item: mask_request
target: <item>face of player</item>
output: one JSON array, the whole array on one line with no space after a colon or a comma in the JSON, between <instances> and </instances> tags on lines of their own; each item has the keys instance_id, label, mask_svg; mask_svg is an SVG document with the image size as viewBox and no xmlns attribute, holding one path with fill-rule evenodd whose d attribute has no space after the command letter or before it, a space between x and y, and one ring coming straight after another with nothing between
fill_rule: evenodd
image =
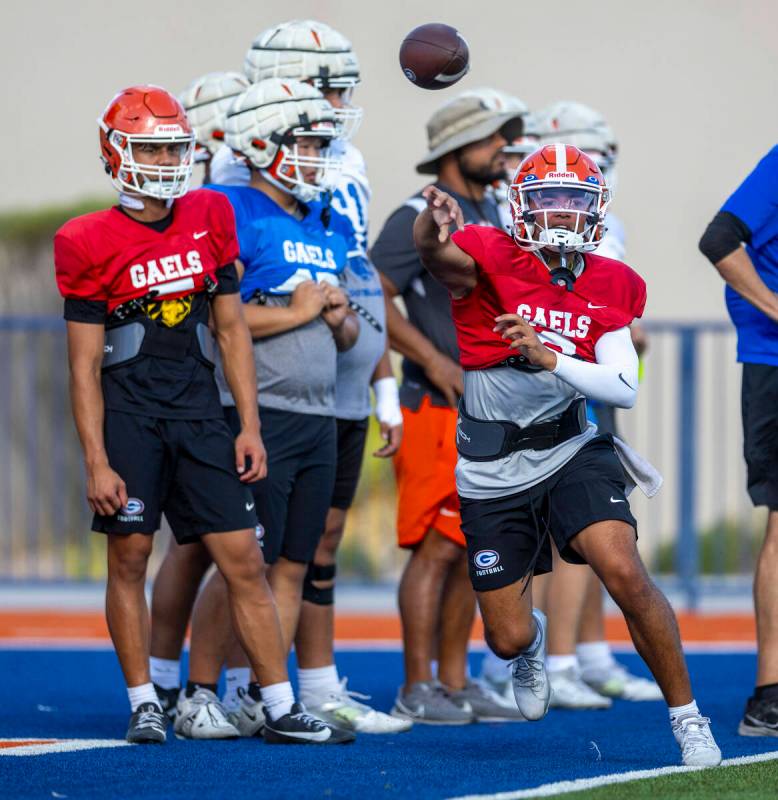
<instances>
[{"instance_id":1,"label":"face of player","mask_svg":"<svg viewBox=\"0 0 778 800\"><path fill-rule=\"evenodd\" d=\"M465 179L480 185L487 186L497 181L506 179L506 156L501 150L507 143L501 133L497 132L491 136L468 145L458 150L458 163L460 171Z\"/></svg>"},{"instance_id":2,"label":"face of player","mask_svg":"<svg viewBox=\"0 0 778 800\"><path fill-rule=\"evenodd\" d=\"M326 142L323 138L316 136L299 136L295 138L295 147L297 157L302 160L312 158L320 158L326 146ZM304 164L296 166L300 178L307 184L316 185L319 174L319 168L316 166L309 166Z\"/></svg>"},{"instance_id":3,"label":"face of player","mask_svg":"<svg viewBox=\"0 0 778 800\"><path fill-rule=\"evenodd\" d=\"M578 233L583 233L588 223L588 215L595 211L597 203L597 194L591 191L569 187L557 187L541 188L527 193L527 200L528 210L532 213L536 223L542 228L563 228Z\"/></svg>"},{"instance_id":4,"label":"face of player","mask_svg":"<svg viewBox=\"0 0 778 800\"><path fill-rule=\"evenodd\" d=\"M176 167L181 164L188 147L187 143L177 142L140 141L132 143L132 158L141 168L145 166L152 167ZM172 176L163 176L160 180L173 180ZM141 172L139 179L141 183L145 180L145 176Z\"/></svg>"},{"instance_id":5,"label":"face of player","mask_svg":"<svg viewBox=\"0 0 778 800\"><path fill-rule=\"evenodd\" d=\"M325 98L333 108L350 108L352 105L353 91L353 87L345 88L330 89L323 93Z\"/></svg>"}]
</instances>

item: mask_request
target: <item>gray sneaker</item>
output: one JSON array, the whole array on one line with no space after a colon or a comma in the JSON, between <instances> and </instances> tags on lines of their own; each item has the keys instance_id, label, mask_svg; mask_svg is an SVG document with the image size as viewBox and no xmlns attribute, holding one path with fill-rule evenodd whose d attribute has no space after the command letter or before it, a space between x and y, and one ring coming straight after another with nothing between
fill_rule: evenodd
<instances>
[{"instance_id":1,"label":"gray sneaker","mask_svg":"<svg viewBox=\"0 0 778 800\"><path fill-rule=\"evenodd\" d=\"M546 643L546 616L538 609L533 609L532 614L540 634L534 647L526 649L511 661L511 668L514 694L519 711L529 721L541 720L547 713L550 697L550 686L545 667Z\"/></svg>"},{"instance_id":2,"label":"gray sneaker","mask_svg":"<svg viewBox=\"0 0 778 800\"><path fill-rule=\"evenodd\" d=\"M447 690L441 685L435 682L418 682L410 685L410 691L404 695L401 690L397 696L394 706L390 712L392 716L410 720L416 723L435 725L463 725L472 723L475 718L469 703L465 702L460 706L455 703Z\"/></svg>"},{"instance_id":3,"label":"gray sneaker","mask_svg":"<svg viewBox=\"0 0 778 800\"><path fill-rule=\"evenodd\" d=\"M517 707L512 694L509 700L499 694L483 682L476 680L469 680L463 690L451 692L451 700L462 708L466 702L472 710L477 722L522 722L526 721Z\"/></svg>"}]
</instances>

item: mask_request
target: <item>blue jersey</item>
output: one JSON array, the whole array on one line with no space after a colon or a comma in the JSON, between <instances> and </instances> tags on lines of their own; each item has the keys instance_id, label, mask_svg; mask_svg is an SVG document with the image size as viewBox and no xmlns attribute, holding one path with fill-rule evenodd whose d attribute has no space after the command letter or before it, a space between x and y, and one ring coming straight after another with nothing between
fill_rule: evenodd
<instances>
[{"instance_id":1,"label":"blue jersey","mask_svg":"<svg viewBox=\"0 0 778 800\"><path fill-rule=\"evenodd\" d=\"M244 301L251 299L258 291L270 295L289 295L302 282L308 280L325 281L338 286L339 277L346 265L349 253L355 250L351 226L335 212L331 212L331 224L325 228L321 218L322 207L320 203L300 204L305 213L304 219L296 219L261 191L248 186L232 186L208 185L211 189L224 193L229 199L235 214L241 261L246 269L239 288Z\"/></svg>"},{"instance_id":2,"label":"blue jersey","mask_svg":"<svg viewBox=\"0 0 778 800\"><path fill-rule=\"evenodd\" d=\"M774 292L778 292L778 146L775 146L758 164L752 172L724 204L721 211L728 212L739 218L751 231L751 239L746 248L757 272L766 286ZM778 366L778 323L773 321L727 285L726 300L729 313L738 333L738 361Z\"/></svg>"}]
</instances>

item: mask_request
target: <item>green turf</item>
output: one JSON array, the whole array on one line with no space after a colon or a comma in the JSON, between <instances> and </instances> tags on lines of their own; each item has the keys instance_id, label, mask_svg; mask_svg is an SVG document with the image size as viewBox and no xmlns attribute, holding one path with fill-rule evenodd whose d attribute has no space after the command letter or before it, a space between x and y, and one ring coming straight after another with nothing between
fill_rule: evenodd
<instances>
[{"instance_id":1,"label":"green turf","mask_svg":"<svg viewBox=\"0 0 778 800\"><path fill-rule=\"evenodd\" d=\"M688 773L680 773L607 786L601 788L553 796L573 800L677 800L754 800L775 800L778 796L778 760L747 765L724 767Z\"/></svg>"}]
</instances>

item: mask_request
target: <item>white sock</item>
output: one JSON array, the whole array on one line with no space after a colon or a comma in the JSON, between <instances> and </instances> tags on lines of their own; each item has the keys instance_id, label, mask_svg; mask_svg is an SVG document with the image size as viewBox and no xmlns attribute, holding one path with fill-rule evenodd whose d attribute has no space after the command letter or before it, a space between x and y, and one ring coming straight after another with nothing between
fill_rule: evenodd
<instances>
[{"instance_id":1,"label":"white sock","mask_svg":"<svg viewBox=\"0 0 778 800\"><path fill-rule=\"evenodd\" d=\"M239 708L240 700L238 693L239 688L247 690L250 678L250 667L236 667L225 669L225 676L226 685L224 694L222 698L222 703L227 711L235 711Z\"/></svg>"},{"instance_id":2,"label":"white sock","mask_svg":"<svg viewBox=\"0 0 778 800\"><path fill-rule=\"evenodd\" d=\"M696 702L693 698L691 702L685 705L676 707L668 707L668 710L671 722L673 723L681 716L689 714L699 714L699 710Z\"/></svg>"},{"instance_id":3,"label":"white sock","mask_svg":"<svg viewBox=\"0 0 778 800\"><path fill-rule=\"evenodd\" d=\"M298 668L298 680L300 700L304 704L314 705L316 699L329 692L338 692L340 687L337 667L333 664L324 667L307 669Z\"/></svg>"},{"instance_id":4,"label":"white sock","mask_svg":"<svg viewBox=\"0 0 778 800\"><path fill-rule=\"evenodd\" d=\"M584 671L592 669L603 669L611 666L615 661L609 644L605 641L593 642L579 643L576 648L576 652L581 667Z\"/></svg>"},{"instance_id":5,"label":"white sock","mask_svg":"<svg viewBox=\"0 0 778 800\"><path fill-rule=\"evenodd\" d=\"M175 689L181 687L180 672L180 660L164 659L150 656L150 675L153 683L164 689Z\"/></svg>"},{"instance_id":6,"label":"white sock","mask_svg":"<svg viewBox=\"0 0 778 800\"><path fill-rule=\"evenodd\" d=\"M511 679L511 674L508 669L511 660L505 660L498 657L491 651L487 651L482 662L481 672L481 676L490 680L496 683L504 683Z\"/></svg>"},{"instance_id":7,"label":"white sock","mask_svg":"<svg viewBox=\"0 0 778 800\"><path fill-rule=\"evenodd\" d=\"M560 672L572 668L576 670L578 669L578 660L576 655L547 655L545 663L547 672Z\"/></svg>"},{"instance_id":8,"label":"white sock","mask_svg":"<svg viewBox=\"0 0 778 800\"><path fill-rule=\"evenodd\" d=\"M135 713L140 705L147 703L152 703L161 709L161 705L152 682L133 687L128 687L127 690L132 713Z\"/></svg>"},{"instance_id":9,"label":"white sock","mask_svg":"<svg viewBox=\"0 0 778 800\"><path fill-rule=\"evenodd\" d=\"M261 687L262 700L265 708L272 721L275 721L286 714L290 713L294 702L294 696L290 681L284 682Z\"/></svg>"}]
</instances>

